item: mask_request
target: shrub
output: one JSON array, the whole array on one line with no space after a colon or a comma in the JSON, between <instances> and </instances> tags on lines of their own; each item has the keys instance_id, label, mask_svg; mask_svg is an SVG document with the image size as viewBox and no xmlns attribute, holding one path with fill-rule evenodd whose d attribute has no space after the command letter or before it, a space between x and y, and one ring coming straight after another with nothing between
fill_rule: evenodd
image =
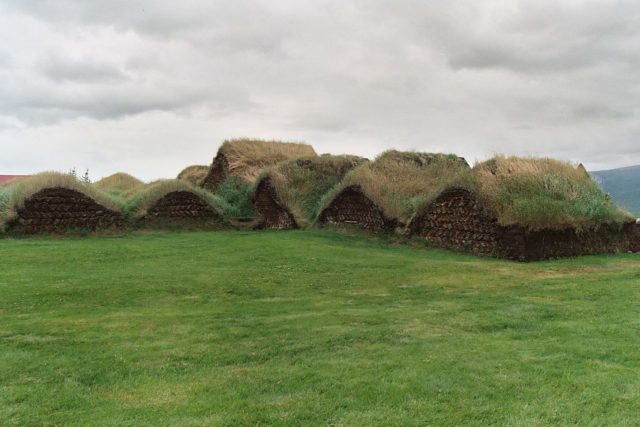
<instances>
[{"instance_id":1,"label":"shrub","mask_svg":"<svg viewBox=\"0 0 640 427\"><path fill-rule=\"evenodd\" d=\"M227 218L251 217L256 215L251 199L252 199L253 189L252 185L240 178L235 176L231 176L222 183L222 185L213 193L222 200L226 207L225 212Z\"/></svg>"}]
</instances>

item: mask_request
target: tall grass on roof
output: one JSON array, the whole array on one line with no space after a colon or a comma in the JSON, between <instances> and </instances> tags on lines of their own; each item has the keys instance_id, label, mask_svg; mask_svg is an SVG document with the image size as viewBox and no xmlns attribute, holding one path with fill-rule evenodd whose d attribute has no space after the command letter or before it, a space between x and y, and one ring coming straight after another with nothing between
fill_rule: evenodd
<instances>
[{"instance_id":1,"label":"tall grass on roof","mask_svg":"<svg viewBox=\"0 0 640 427\"><path fill-rule=\"evenodd\" d=\"M103 191L88 183L82 182L72 175L55 172L43 172L14 182L8 185L0 187L0 229L3 231L7 223L17 218L18 212L24 205L25 201L37 193L47 188L62 188L77 191L91 198L101 205L109 209L120 213L122 209L121 203Z\"/></svg>"},{"instance_id":2,"label":"tall grass on roof","mask_svg":"<svg viewBox=\"0 0 640 427\"><path fill-rule=\"evenodd\" d=\"M137 178L129 174L123 172L119 172L103 178L96 182L94 186L113 195L120 195L126 192L142 186L144 183Z\"/></svg>"},{"instance_id":3,"label":"tall grass on roof","mask_svg":"<svg viewBox=\"0 0 640 427\"><path fill-rule=\"evenodd\" d=\"M234 176L229 176L212 194L222 199L226 206L225 211L227 218L232 218L253 217L257 215L251 200L254 190L253 185L238 177Z\"/></svg>"},{"instance_id":4,"label":"tall grass on roof","mask_svg":"<svg viewBox=\"0 0 640 427\"><path fill-rule=\"evenodd\" d=\"M183 180L171 179L167 180L159 180L148 184L138 190L129 196L125 202L124 207L124 212L127 218L134 219L144 217L149 209L163 197L168 194L175 191L185 191L193 193L207 202L214 210L223 215L227 204L219 197L201 188L195 186Z\"/></svg>"},{"instance_id":5,"label":"tall grass on roof","mask_svg":"<svg viewBox=\"0 0 640 427\"><path fill-rule=\"evenodd\" d=\"M315 156L317 155L312 146L302 143L294 143L275 141L248 139L243 139L226 140L219 149L219 153L224 155L228 164L228 170L229 174L239 177L244 180L250 182L254 182L265 168L287 160L303 157Z\"/></svg>"},{"instance_id":6,"label":"tall grass on roof","mask_svg":"<svg viewBox=\"0 0 640 427\"><path fill-rule=\"evenodd\" d=\"M403 152L391 150L380 155L372 162L366 163L355 169L345 176L344 180L325 196L322 201L323 208L329 205L334 197L347 187L356 185L360 187L363 193L379 207L387 218L397 219L406 224L412 215L419 206L455 182L463 182L472 181L469 167L465 160L453 154L410 152Z\"/></svg>"},{"instance_id":7,"label":"tall grass on roof","mask_svg":"<svg viewBox=\"0 0 640 427\"><path fill-rule=\"evenodd\" d=\"M196 185L207 175L210 166L204 165L192 165L185 168L178 174L177 179L185 180L191 183L191 184Z\"/></svg>"},{"instance_id":8,"label":"tall grass on roof","mask_svg":"<svg viewBox=\"0 0 640 427\"><path fill-rule=\"evenodd\" d=\"M475 166L473 172L479 184L478 189L480 195L496 213L499 221L503 225L521 224L532 230L547 228L563 229L569 227L582 229L604 223L619 225L633 217L611 202L609 198L582 168L578 168L573 164L547 158L528 158L497 156Z\"/></svg>"},{"instance_id":9,"label":"tall grass on roof","mask_svg":"<svg viewBox=\"0 0 640 427\"><path fill-rule=\"evenodd\" d=\"M315 218L321 206L321 200L326 193L337 185L350 170L368 161L362 157L347 155L336 156L328 155L305 157L295 160L282 163L264 172L258 181L265 177L269 177L272 184L280 201L293 215L298 225L303 227L311 223Z\"/></svg>"}]
</instances>

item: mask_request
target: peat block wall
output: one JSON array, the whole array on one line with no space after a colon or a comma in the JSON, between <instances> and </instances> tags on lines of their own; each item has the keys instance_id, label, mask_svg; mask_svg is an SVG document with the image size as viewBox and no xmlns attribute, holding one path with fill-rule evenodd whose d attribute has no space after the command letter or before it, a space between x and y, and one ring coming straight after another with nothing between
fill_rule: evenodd
<instances>
[{"instance_id":1,"label":"peat block wall","mask_svg":"<svg viewBox=\"0 0 640 427\"><path fill-rule=\"evenodd\" d=\"M62 188L46 188L36 193L25 201L24 206L18 210L17 218L8 227L10 232L29 234L46 233L55 233L69 231L94 231L100 229L122 229L124 222L122 214L111 210L99 204L91 198L78 191Z\"/></svg>"},{"instance_id":2,"label":"peat block wall","mask_svg":"<svg viewBox=\"0 0 640 427\"><path fill-rule=\"evenodd\" d=\"M356 225L366 229L375 230L384 230L389 231L395 228L395 221L385 218L382 211L375 203L362 193L361 189L357 186L350 186L342 190L333 200L320 214L319 221L324 224L342 224Z\"/></svg>"},{"instance_id":3,"label":"peat block wall","mask_svg":"<svg viewBox=\"0 0 640 427\"><path fill-rule=\"evenodd\" d=\"M579 232L572 228L560 230L546 229L535 231L517 230L523 237L516 246L500 248L508 258L529 261L551 258L584 255L638 251L635 224L625 224L622 230L608 225L602 225L596 229L584 230Z\"/></svg>"},{"instance_id":4,"label":"peat block wall","mask_svg":"<svg viewBox=\"0 0 640 427\"><path fill-rule=\"evenodd\" d=\"M269 179L265 178L260 181L253 196L253 205L257 212L261 215L262 220L258 228L279 229L296 229L298 226L293 216L279 201L276 192Z\"/></svg>"},{"instance_id":5,"label":"peat block wall","mask_svg":"<svg viewBox=\"0 0 640 427\"><path fill-rule=\"evenodd\" d=\"M549 229L530 231L521 226L502 226L498 223L496 215L467 190L461 189L451 189L445 191L428 206L426 210L412 219L409 230L412 235L419 235L439 245L477 254L495 255L504 258L521 261L531 261L549 258L639 250L640 242L637 228L632 224L626 224L622 230L605 224L595 229L579 231L571 228L561 230Z\"/></svg>"},{"instance_id":6,"label":"peat block wall","mask_svg":"<svg viewBox=\"0 0 640 427\"><path fill-rule=\"evenodd\" d=\"M163 225L176 224L211 225L215 226L222 225L224 221L221 215L204 200L194 193L187 191L173 191L163 196L153 205L148 209L146 215L140 219L140 225Z\"/></svg>"},{"instance_id":7,"label":"peat block wall","mask_svg":"<svg viewBox=\"0 0 640 427\"><path fill-rule=\"evenodd\" d=\"M225 180L227 176L228 172L228 162L225 155L219 154L214 160L211 168L208 173L205 177L202 183L202 187L210 191L215 192Z\"/></svg>"},{"instance_id":8,"label":"peat block wall","mask_svg":"<svg viewBox=\"0 0 640 427\"><path fill-rule=\"evenodd\" d=\"M501 229L494 214L467 191L463 189L453 189L442 193L427 209L424 213L413 218L409 226L410 233L425 237L437 244L442 246L455 248L477 254L493 254L499 250Z\"/></svg>"}]
</instances>

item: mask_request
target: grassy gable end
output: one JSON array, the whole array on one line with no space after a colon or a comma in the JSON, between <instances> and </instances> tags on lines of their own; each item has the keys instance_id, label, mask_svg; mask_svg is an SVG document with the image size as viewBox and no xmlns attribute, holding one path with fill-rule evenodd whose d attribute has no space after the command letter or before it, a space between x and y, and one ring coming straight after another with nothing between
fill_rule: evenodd
<instances>
[{"instance_id":1,"label":"grassy gable end","mask_svg":"<svg viewBox=\"0 0 640 427\"><path fill-rule=\"evenodd\" d=\"M446 189L419 209L409 224L409 234L422 236L437 244L479 254L491 254L515 260L533 260L557 257L635 250L640 237L631 217L612 203L586 173L571 164L548 159L505 157L499 156L474 166L473 179L462 185Z\"/></svg>"},{"instance_id":2,"label":"grassy gable end","mask_svg":"<svg viewBox=\"0 0 640 427\"><path fill-rule=\"evenodd\" d=\"M419 205L453 183L464 182L470 179L469 166L465 160L453 154L441 154L410 152L401 152L393 150L384 153L372 162L364 164L350 172L341 183L325 196L322 210L330 208L333 202L341 200L341 192L346 191L352 192L359 191L378 208L386 219L396 221L403 225L407 223Z\"/></svg>"},{"instance_id":3,"label":"grassy gable end","mask_svg":"<svg viewBox=\"0 0 640 427\"><path fill-rule=\"evenodd\" d=\"M0 229L10 232L22 233L61 232L73 230L84 231L92 231L105 228L122 228L123 221L120 203L108 194L89 184L81 182L71 175L52 172L45 172L21 180L0 188Z\"/></svg>"},{"instance_id":4,"label":"grassy gable end","mask_svg":"<svg viewBox=\"0 0 640 427\"><path fill-rule=\"evenodd\" d=\"M132 224L139 227L162 228L184 228L188 229L207 228L223 228L227 225L223 218L225 204L220 198L183 180L162 180L151 183L132 195L126 200L124 208L126 216Z\"/></svg>"},{"instance_id":5,"label":"grassy gable end","mask_svg":"<svg viewBox=\"0 0 640 427\"><path fill-rule=\"evenodd\" d=\"M262 215L268 228L284 228L280 225L269 226L269 217L287 217L272 211L276 209L283 209L294 218L295 225L302 227L311 224L317 215L324 195L338 184L349 171L367 161L363 158L355 156L338 156L325 155L321 156L305 157L296 160L282 163L263 172L256 185L253 198L255 207ZM269 201L270 197L277 200ZM261 194L266 191L270 194Z\"/></svg>"}]
</instances>

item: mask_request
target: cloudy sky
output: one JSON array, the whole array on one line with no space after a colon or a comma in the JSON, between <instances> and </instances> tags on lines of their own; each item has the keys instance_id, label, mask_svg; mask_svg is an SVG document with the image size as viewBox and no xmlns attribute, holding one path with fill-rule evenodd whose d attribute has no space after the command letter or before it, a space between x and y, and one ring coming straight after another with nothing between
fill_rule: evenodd
<instances>
[{"instance_id":1,"label":"cloudy sky","mask_svg":"<svg viewBox=\"0 0 640 427\"><path fill-rule=\"evenodd\" d=\"M341 0L336 1L266 0L170 0L0 0L0 174L32 173L43 170L89 169L93 179L123 170L145 179L175 176L185 165L209 163L223 139L238 137L307 141L319 152L353 153L371 157L389 148L455 152L474 162L497 153L556 157L584 163L590 170L640 164L640 1L516 0L509 1Z\"/></svg>"}]
</instances>

